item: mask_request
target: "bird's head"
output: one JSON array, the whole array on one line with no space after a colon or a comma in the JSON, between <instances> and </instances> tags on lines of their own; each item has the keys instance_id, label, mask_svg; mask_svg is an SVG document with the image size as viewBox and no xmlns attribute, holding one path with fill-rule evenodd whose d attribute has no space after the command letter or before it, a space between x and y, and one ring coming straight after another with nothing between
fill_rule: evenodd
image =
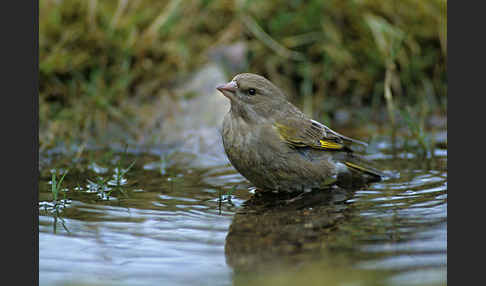
<instances>
[{"instance_id":1,"label":"bird's head","mask_svg":"<svg viewBox=\"0 0 486 286\"><path fill-rule=\"evenodd\" d=\"M255 120L259 118L267 118L270 114L286 105L287 101L285 96L281 90L264 77L255 74L247 73L243 73L237 75L228 83L217 86L218 90L231 101L231 112L236 116L241 116L246 119Z\"/></svg>"}]
</instances>

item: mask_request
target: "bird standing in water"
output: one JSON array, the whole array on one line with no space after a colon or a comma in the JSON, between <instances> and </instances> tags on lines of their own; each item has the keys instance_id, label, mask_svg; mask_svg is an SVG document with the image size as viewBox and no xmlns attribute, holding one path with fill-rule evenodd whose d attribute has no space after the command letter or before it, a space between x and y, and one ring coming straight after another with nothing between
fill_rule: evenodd
<instances>
[{"instance_id":1,"label":"bird standing in water","mask_svg":"<svg viewBox=\"0 0 486 286\"><path fill-rule=\"evenodd\" d=\"M224 149L232 165L246 178L259 189L263 191L289 192L328 188L333 185L344 187L354 187L381 180L383 173L369 166L369 163L354 153L350 146L354 144L365 145L366 143L341 135L322 124L309 118L302 112L288 101L284 93L267 79L259 75L247 73L237 75L229 82L216 88L231 101L230 111L224 116L222 134Z\"/></svg>"}]
</instances>

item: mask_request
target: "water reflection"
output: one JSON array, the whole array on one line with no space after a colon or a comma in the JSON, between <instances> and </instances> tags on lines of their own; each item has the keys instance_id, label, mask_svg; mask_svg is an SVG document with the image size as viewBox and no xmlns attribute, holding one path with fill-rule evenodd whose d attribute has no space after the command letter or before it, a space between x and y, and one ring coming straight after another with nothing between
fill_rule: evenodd
<instances>
[{"instance_id":1,"label":"water reflection","mask_svg":"<svg viewBox=\"0 0 486 286\"><path fill-rule=\"evenodd\" d=\"M293 283L305 283L309 275L318 280L334 284L348 278L350 283L364 283L361 277L368 276L370 285L383 284L400 285L428 283L432 285L446 283L446 261L447 175L442 168L443 158L437 158L438 162L427 162L428 166L433 164L437 169L419 169L422 163L418 161L397 161L403 166L414 166L401 169L401 175L365 188L354 190L336 189L308 193L295 201L275 194L256 196L245 202L242 208L235 215L230 226L225 245L226 260L235 272L234 283L238 285L254 284L265 285L262 281L281 281L277 284L293 285L285 280L292 279ZM354 280L347 276L336 276L335 271L361 273ZM276 279L269 278L261 279L262 275L271 277L279 273ZM291 278L288 273L293 273Z\"/></svg>"},{"instance_id":2,"label":"water reflection","mask_svg":"<svg viewBox=\"0 0 486 286\"><path fill-rule=\"evenodd\" d=\"M41 285L50 285L75 281L100 285L114 284L121 285L294 285L302 284L315 285L343 285L343 283L365 285L404 285L429 281L433 284L444 284L446 275L447 152L443 151L441 156L428 160L396 156L389 158L386 148L375 161L388 170L399 172L400 176L356 190L337 189L307 193L298 198L270 193L256 194L249 192L245 180L227 164L196 168L173 162L161 166L161 154L113 154L125 158L122 164L115 160L92 160L102 157L103 151L88 151L74 163L65 155L42 167L39 187L40 211L39 224L39 264ZM54 215L49 211L53 206L49 182L51 169L63 169L72 166L65 180L66 198L71 202ZM108 184L121 168L125 169L136 159L134 166L120 178L118 187ZM111 193L102 200L96 193L105 190L96 179L99 175ZM89 180L97 184L96 188L90 188Z\"/></svg>"},{"instance_id":3,"label":"water reflection","mask_svg":"<svg viewBox=\"0 0 486 286\"><path fill-rule=\"evenodd\" d=\"M324 191L314 191L297 196L293 195L268 193L258 193L244 204L244 207L235 214L226 237L225 249L226 261L236 272L261 270L266 268L302 262L310 262L319 255L329 233L333 231L346 220L348 209L346 201L353 196L353 191L339 188Z\"/></svg>"}]
</instances>

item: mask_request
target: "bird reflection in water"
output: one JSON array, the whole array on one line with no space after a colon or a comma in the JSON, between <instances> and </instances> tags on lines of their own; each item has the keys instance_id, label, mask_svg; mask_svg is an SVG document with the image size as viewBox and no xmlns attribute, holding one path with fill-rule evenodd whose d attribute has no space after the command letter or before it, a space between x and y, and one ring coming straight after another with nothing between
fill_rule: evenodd
<instances>
[{"instance_id":1,"label":"bird reflection in water","mask_svg":"<svg viewBox=\"0 0 486 286\"><path fill-rule=\"evenodd\" d=\"M301 194L296 199L295 194L264 192L258 192L251 198L245 202L243 208L235 214L226 239L225 248L226 262L236 273L250 271L261 270L304 262L322 256L322 249L328 235L334 231L339 224L346 220L348 205L347 201L353 196L354 191L340 188L335 188L330 190L318 190Z\"/></svg>"}]
</instances>

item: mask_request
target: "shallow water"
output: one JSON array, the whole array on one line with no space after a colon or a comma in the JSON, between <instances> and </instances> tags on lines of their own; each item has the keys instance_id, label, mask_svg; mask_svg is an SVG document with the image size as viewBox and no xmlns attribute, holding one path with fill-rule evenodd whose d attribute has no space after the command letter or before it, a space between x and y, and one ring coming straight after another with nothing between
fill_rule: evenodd
<instances>
[{"instance_id":1,"label":"shallow water","mask_svg":"<svg viewBox=\"0 0 486 286\"><path fill-rule=\"evenodd\" d=\"M245 180L226 162L205 167L188 164L184 153L159 153L148 150L132 149L126 151L85 149L81 152L51 152L40 157L39 206L39 285L288 285L303 283L311 285L447 285L447 149L437 149L425 159L408 150L394 149L384 140L376 144L376 152L368 157L388 170L400 175L358 190L335 189L331 191L309 193L295 200L269 194L256 196ZM54 205L51 184L52 173L59 174L69 168L58 197L66 200Z\"/></svg>"}]
</instances>

